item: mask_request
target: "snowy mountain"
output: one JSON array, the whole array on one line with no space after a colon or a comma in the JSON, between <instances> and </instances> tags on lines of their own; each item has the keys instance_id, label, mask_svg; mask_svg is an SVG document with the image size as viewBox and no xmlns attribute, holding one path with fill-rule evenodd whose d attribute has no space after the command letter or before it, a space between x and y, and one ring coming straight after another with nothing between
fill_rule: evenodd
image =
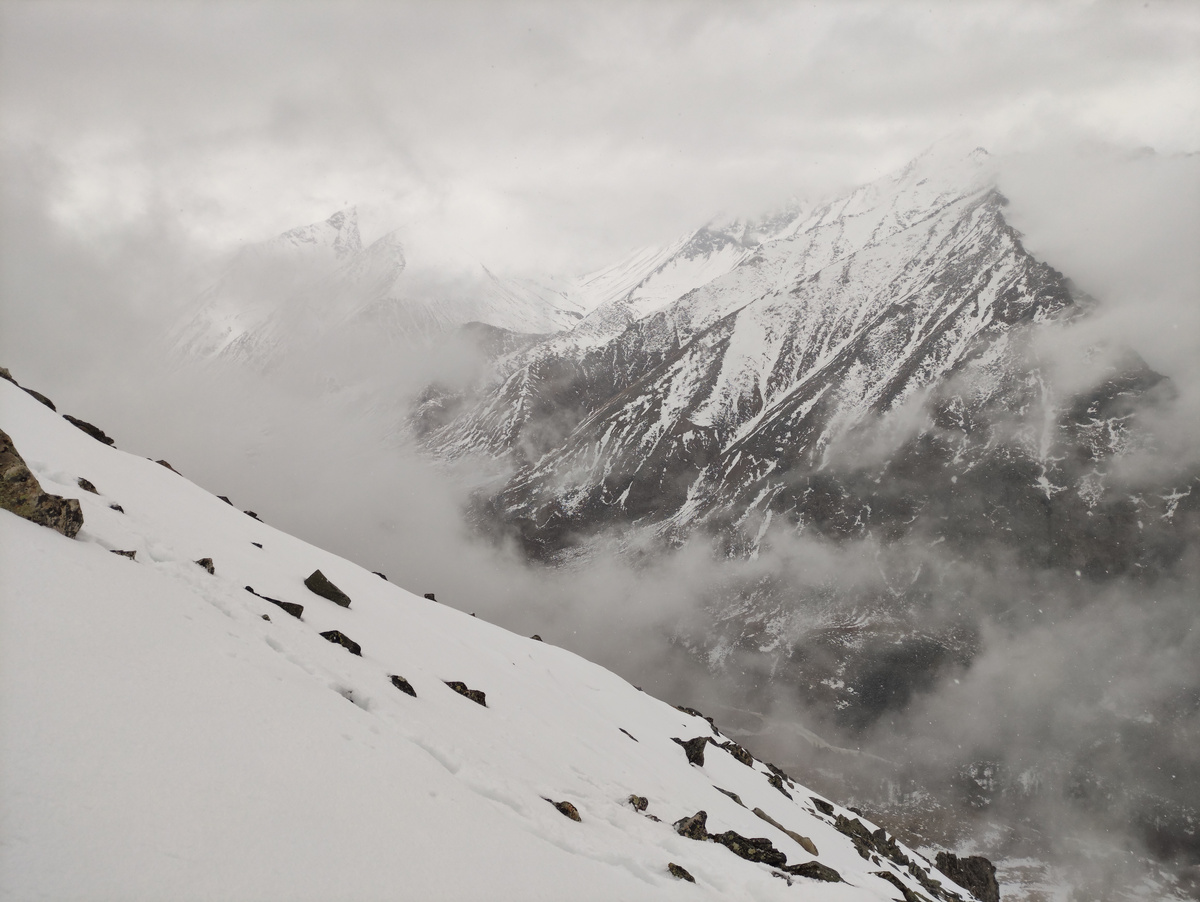
<instances>
[{"instance_id":1,"label":"snowy mountain","mask_svg":"<svg viewBox=\"0 0 1200 902\"><path fill-rule=\"evenodd\" d=\"M0 573L3 577L0 730L4 839L0 846L0 894L7 898L504 899L794 898L839 900L952 899L998 898L985 860L941 855L935 865L861 816L826 800L733 742L697 713L675 709L575 655L453 610L275 529L195 485L169 467L108 446L94 427L71 423L11 381L0 379L6 507L14 492L41 505L73 506L83 521L58 531L0 510Z\"/></svg>"}]
</instances>

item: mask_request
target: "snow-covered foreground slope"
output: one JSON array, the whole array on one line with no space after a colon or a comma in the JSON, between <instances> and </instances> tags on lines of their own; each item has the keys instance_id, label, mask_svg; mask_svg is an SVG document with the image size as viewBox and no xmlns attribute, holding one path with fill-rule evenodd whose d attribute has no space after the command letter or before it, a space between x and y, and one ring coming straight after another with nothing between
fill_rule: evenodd
<instances>
[{"instance_id":1,"label":"snow-covered foreground slope","mask_svg":"<svg viewBox=\"0 0 1200 902\"><path fill-rule=\"evenodd\" d=\"M11 384L0 379L0 423L47 492L80 498L85 524L75 541L0 509L0 895L12 899L738 899L891 900L903 891L872 872L888 873L919 897L971 895L931 870L944 889L916 878L929 863L877 833L852 839L856 816L777 776L764 764L708 743L702 767L693 765L673 738L723 741L702 718L677 710L569 652L517 635L417 595L248 516L163 465L102 445ZM839 872L845 883L822 882L743 859L725 845L685 838L671 823L706 810L708 832L765 838L794 865L814 861L798 840L752 812L756 808L817 846L817 861ZM309 591L303 581L317 568L351 597L346 609ZM361 657L321 636L332 629L361 644ZM447 680L487 693L485 707L453 691ZM303 606L302 620L247 590ZM549 800L574 804L581 820L566 818ZM695 884L671 876L669 862L690 871ZM407 679L415 698L392 685L391 674ZM629 803L631 794L649 799L644 815ZM90 480L99 493L80 490L78 479ZM214 574L194 562L210 557Z\"/></svg>"}]
</instances>

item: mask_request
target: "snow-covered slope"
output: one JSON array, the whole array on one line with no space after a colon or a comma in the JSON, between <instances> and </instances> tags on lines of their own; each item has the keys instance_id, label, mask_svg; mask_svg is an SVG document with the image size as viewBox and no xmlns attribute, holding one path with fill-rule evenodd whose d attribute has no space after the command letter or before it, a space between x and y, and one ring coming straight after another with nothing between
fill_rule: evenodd
<instances>
[{"instance_id":1,"label":"snow-covered slope","mask_svg":"<svg viewBox=\"0 0 1200 902\"><path fill-rule=\"evenodd\" d=\"M0 379L0 422L45 491L80 498L85 524L75 541L0 510L0 897L16 899L698 899L882 900L970 895L877 829L732 746L707 745L702 764L692 764L676 739L725 741L703 718L672 708L569 652L509 632L417 595L242 513L165 466L101 444L10 383ZM818 860L845 881L825 882L738 857L739 836L764 839L792 865ZM345 608L309 591L304 580L317 568L351 598ZM686 838L670 826L701 811L723 843ZM487 694L484 707L446 685L454 680ZM361 656L321 635L334 630L361 645ZM262 596L304 606L299 620ZM571 802L580 820L569 819L552 803ZM673 877L669 863L687 870L695 884ZM644 814L629 803L631 794L649 800ZM391 676L406 679L416 696L401 691Z\"/></svg>"}]
</instances>

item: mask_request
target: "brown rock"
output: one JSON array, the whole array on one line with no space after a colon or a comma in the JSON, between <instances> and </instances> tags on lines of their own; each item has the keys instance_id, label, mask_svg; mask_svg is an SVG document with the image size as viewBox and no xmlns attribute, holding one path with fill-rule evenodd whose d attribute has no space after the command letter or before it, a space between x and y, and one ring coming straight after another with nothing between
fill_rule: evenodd
<instances>
[{"instance_id":1,"label":"brown rock","mask_svg":"<svg viewBox=\"0 0 1200 902\"><path fill-rule=\"evenodd\" d=\"M56 407L50 399L41 393L29 388L22 387L24 391L51 410L56 412Z\"/></svg>"},{"instance_id":2,"label":"brown rock","mask_svg":"<svg viewBox=\"0 0 1200 902\"><path fill-rule=\"evenodd\" d=\"M196 560L195 563L204 569L211 575L215 575L215 568L212 558L207 557Z\"/></svg>"},{"instance_id":3,"label":"brown rock","mask_svg":"<svg viewBox=\"0 0 1200 902\"><path fill-rule=\"evenodd\" d=\"M783 832L796 842L810 854L816 856L818 852L817 848L811 839L788 829L768 815L760 808L754 808L753 813L760 818Z\"/></svg>"},{"instance_id":4,"label":"brown rock","mask_svg":"<svg viewBox=\"0 0 1200 902\"><path fill-rule=\"evenodd\" d=\"M648 799L631 793L627 800L636 811L643 812L648 808Z\"/></svg>"},{"instance_id":5,"label":"brown rock","mask_svg":"<svg viewBox=\"0 0 1200 902\"><path fill-rule=\"evenodd\" d=\"M114 440L97 427L81 419L68 415L63 415L65 419L90 436L98 441L110 446L115 444Z\"/></svg>"},{"instance_id":6,"label":"brown rock","mask_svg":"<svg viewBox=\"0 0 1200 902\"><path fill-rule=\"evenodd\" d=\"M69 499L43 492L37 479L28 468L7 434L0 430L0 507L39 525L54 529L69 538L75 538L83 524L83 514L77 499Z\"/></svg>"},{"instance_id":7,"label":"brown rock","mask_svg":"<svg viewBox=\"0 0 1200 902\"><path fill-rule=\"evenodd\" d=\"M348 637L344 634L337 630L330 630L319 634L331 642L342 646L355 655L361 656L361 646Z\"/></svg>"},{"instance_id":8,"label":"brown rock","mask_svg":"<svg viewBox=\"0 0 1200 902\"><path fill-rule=\"evenodd\" d=\"M673 876L684 881L695 883L694 877L684 868L677 864L670 862L667 866L668 872Z\"/></svg>"},{"instance_id":9,"label":"brown rock","mask_svg":"<svg viewBox=\"0 0 1200 902\"><path fill-rule=\"evenodd\" d=\"M447 686L459 694L473 701L482 706L487 707L486 702L486 694L482 691L468 688L465 684L459 681L444 681Z\"/></svg>"},{"instance_id":10,"label":"brown rock","mask_svg":"<svg viewBox=\"0 0 1200 902\"><path fill-rule=\"evenodd\" d=\"M554 802L548 799L561 814L576 822L581 822L581 817L576 807L568 801Z\"/></svg>"}]
</instances>

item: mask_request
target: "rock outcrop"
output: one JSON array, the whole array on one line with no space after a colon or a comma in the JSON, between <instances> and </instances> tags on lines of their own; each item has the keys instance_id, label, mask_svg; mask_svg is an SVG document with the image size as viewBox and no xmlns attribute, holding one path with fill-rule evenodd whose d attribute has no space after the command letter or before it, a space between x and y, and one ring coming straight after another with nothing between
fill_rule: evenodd
<instances>
[{"instance_id":1,"label":"rock outcrop","mask_svg":"<svg viewBox=\"0 0 1200 902\"><path fill-rule=\"evenodd\" d=\"M935 862L937 869L956 883L974 893L981 902L999 902L1000 895L995 866L986 858L979 856L960 857L948 852L938 852Z\"/></svg>"},{"instance_id":2,"label":"rock outcrop","mask_svg":"<svg viewBox=\"0 0 1200 902\"><path fill-rule=\"evenodd\" d=\"M321 636L331 642L339 645L345 648L354 655L361 656L361 646L357 643L338 630L332 630L319 633Z\"/></svg>"},{"instance_id":3,"label":"rock outcrop","mask_svg":"<svg viewBox=\"0 0 1200 902\"><path fill-rule=\"evenodd\" d=\"M487 707L486 702L486 695L482 690L471 689L464 683L460 681L445 681L445 684L454 691L461 695L482 706Z\"/></svg>"},{"instance_id":4,"label":"rock outcrop","mask_svg":"<svg viewBox=\"0 0 1200 902\"><path fill-rule=\"evenodd\" d=\"M392 685L401 691L413 697L417 695L413 687L404 677L394 674L389 676Z\"/></svg>"},{"instance_id":5,"label":"rock outcrop","mask_svg":"<svg viewBox=\"0 0 1200 902\"><path fill-rule=\"evenodd\" d=\"M690 764L703 767L704 763L704 748L711 739L706 736L700 736L686 741L673 737L673 741L682 746Z\"/></svg>"},{"instance_id":6,"label":"rock outcrop","mask_svg":"<svg viewBox=\"0 0 1200 902\"><path fill-rule=\"evenodd\" d=\"M36 478L27 466L7 434L0 430L0 507L10 511L34 523L54 529L69 538L75 538L83 524L83 516L78 500L65 498L44 492Z\"/></svg>"},{"instance_id":7,"label":"rock outcrop","mask_svg":"<svg viewBox=\"0 0 1200 902\"><path fill-rule=\"evenodd\" d=\"M113 446L115 443L114 439L105 434L101 429L81 419L69 415L63 414L65 419L90 436L106 445Z\"/></svg>"}]
</instances>

